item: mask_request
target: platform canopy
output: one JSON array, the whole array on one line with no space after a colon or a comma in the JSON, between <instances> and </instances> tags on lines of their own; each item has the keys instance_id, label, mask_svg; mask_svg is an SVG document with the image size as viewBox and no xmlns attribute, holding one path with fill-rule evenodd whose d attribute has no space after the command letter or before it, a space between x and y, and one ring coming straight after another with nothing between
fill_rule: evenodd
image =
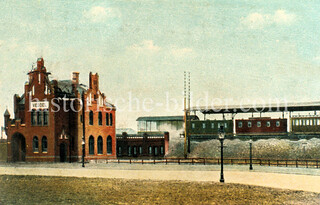
<instances>
[{"instance_id":1,"label":"platform canopy","mask_svg":"<svg viewBox=\"0 0 320 205\"><path fill-rule=\"evenodd\" d=\"M235 113L241 113L274 112L287 112L316 111L320 111L320 101L316 102L311 102L289 103L271 103L273 104L268 103L264 104L240 105L229 105L207 106L193 107L189 110L194 112L198 111L204 114Z\"/></svg>"}]
</instances>

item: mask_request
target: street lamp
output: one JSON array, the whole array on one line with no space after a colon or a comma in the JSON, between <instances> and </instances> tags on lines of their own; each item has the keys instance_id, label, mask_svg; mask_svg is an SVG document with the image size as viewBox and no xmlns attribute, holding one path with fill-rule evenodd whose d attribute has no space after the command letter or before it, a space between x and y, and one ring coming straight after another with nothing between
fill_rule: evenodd
<instances>
[{"instance_id":1,"label":"street lamp","mask_svg":"<svg viewBox=\"0 0 320 205\"><path fill-rule=\"evenodd\" d=\"M252 142L253 144L252 139L249 140L250 150L250 165L249 170L253 170L252 163Z\"/></svg>"},{"instance_id":2,"label":"street lamp","mask_svg":"<svg viewBox=\"0 0 320 205\"><path fill-rule=\"evenodd\" d=\"M218 130L218 134L219 140L221 144L221 169L220 178L220 182L224 183L223 167L223 142L225 137L224 126L220 126L220 128Z\"/></svg>"},{"instance_id":3,"label":"street lamp","mask_svg":"<svg viewBox=\"0 0 320 205\"><path fill-rule=\"evenodd\" d=\"M83 136L82 141L82 167L85 167L84 161L85 155L85 140Z\"/></svg>"}]
</instances>

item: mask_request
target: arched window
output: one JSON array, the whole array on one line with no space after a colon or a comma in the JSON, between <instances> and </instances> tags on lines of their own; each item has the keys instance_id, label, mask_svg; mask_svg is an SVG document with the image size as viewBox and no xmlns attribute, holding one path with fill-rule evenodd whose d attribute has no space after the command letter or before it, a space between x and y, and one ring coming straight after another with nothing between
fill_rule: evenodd
<instances>
[{"instance_id":1,"label":"arched window","mask_svg":"<svg viewBox=\"0 0 320 205\"><path fill-rule=\"evenodd\" d=\"M103 154L103 140L101 136L99 136L97 141L98 153L99 154Z\"/></svg>"},{"instance_id":2,"label":"arched window","mask_svg":"<svg viewBox=\"0 0 320 205\"><path fill-rule=\"evenodd\" d=\"M107 139L107 154L112 154L112 140L111 136L108 136Z\"/></svg>"},{"instance_id":3,"label":"arched window","mask_svg":"<svg viewBox=\"0 0 320 205\"><path fill-rule=\"evenodd\" d=\"M152 148L153 147L149 146L149 155L152 155Z\"/></svg>"},{"instance_id":4,"label":"arched window","mask_svg":"<svg viewBox=\"0 0 320 205\"><path fill-rule=\"evenodd\" d=\"M92 125L93 125L93 111L90 111L89 116L89 124Z\"/></svg>"},{"instance_id":5,"label":"arched window","mask_svg":"<svg viewBox=\"0 0 320 205\"><path fill-rule=\"evenodd\" d=\"M109 113L106 113L106 124L108 127L109 123Z\"/></svg>"},{"instance_id":6,"label":"arched window","mask_svg":"<svg viewBox=\"0 0 320 205\"><path fill-rule=\"evenodd\" d=\"M98 116L99 120L99 125L102 125L102 112L100 111Z\"/></svg>"},{"instance_id":7,"label":"arched window","mask_svg":"<svg viewBox=\"0 0 320 205\"><path fill-rule=\"evenodd\" d=\"M113 124L113 116L111 112L110 114L110 126L114 125Z\"/></svg>"},{"instance_id":8,"label":"arched window","mask_svg":"<svg viewBox=\"0 0 320 205\"><path fill-rule=\"evenodd\" d=\"M94 154L94 138L95 137L91 136L89 138L89 154L92 155Z\"/></svg>"},{"instance_id":9,"label":"arched window","mask_svg":"<svg viewBox=\"0 0 320 205\"><path fill-rule=\"evenodd\" d=\"M43 135L41 144L42 150L41 148L42 152L47 152L47 138L48 137L44 136Z\"/></svg>"},{"instance_id":10,"label":"arched window","mask_svg":"<svg viewBox=\"0 0 320 205\"><path fill-rule=\"evenodd\" d=\"M158 147L154 147L154 155L157 156L158 154Z\"/></svg>"},{"instance_id":11,"label":"arched window","mask_svg":"<svg viewBox=\"0 0 320 205\"><path fill-rule=\"evenodd\" d=\"M31 125L36 125L36 112L37 111L33 110L31 112Z\"/></svg>"},{"instance_id":12,"label":"arched window","mask_svg":"<svg viewBox=\"0 0 320 205\"><path fill-rule=\"evenodd\" d=\"M131 152L131 146L129 146L128 149L128 156L132 156L131 155L132 150Z\"/></svg>"},{"instance_id":13,"label":"arched window","mask_svg":"<svg viewBox=\"0 0 320 205\"><path fill-rule=\"evenodd\" d=\"M38 152L39 150L39 145L38 138L39 137L35 136L33 138L33 152Z\"/></svg>"}]
</instances>

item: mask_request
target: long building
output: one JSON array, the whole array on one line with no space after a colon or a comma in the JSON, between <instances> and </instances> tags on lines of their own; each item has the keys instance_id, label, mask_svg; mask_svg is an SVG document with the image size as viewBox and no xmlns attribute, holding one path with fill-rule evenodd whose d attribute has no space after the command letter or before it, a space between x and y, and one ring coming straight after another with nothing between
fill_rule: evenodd
<instances>
[{"instance_id":1,"label":"long building","mask_svg":"<svg viewBox=\"0 0 320 205\"><path fill-rule=\"evenodd\" d=\"M72 75L72 80L67 80L59 81L55 80L49 81L50 74L45 67L43 58L37 59L37 66L28 73L29 78L24 87L24 95L14 95L14 115L12 119L8 110L4 113L5 123L5 130L8 140L8 162L19 161L72 162L80 161L82 157L82 145L85 144L85 160L108 159L116 158L116 141L115 130L116 110L115 106L106 101L106 97L99 89L99 75L90 73L89 76L89 87L79 83L79 73L75 72Z\"/></svg>"}]
</instances>

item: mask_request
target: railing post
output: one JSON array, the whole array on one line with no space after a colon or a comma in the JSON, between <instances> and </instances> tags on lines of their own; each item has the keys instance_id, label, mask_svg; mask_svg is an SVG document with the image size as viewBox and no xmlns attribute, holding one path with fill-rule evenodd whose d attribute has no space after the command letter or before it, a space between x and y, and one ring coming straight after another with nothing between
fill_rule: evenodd
<instances>
[{"instance_id":1,"label":"railing post","mask_svg":"<svg viewBox=\"0 0 320 205\"><path fill-rule=\"evenodd\" d=\"M108 164L108 159L106 159L106 164Z\"/></svg>"},{"instance_id":2,"label":"railing post","mask_svg":"<svg viewBox=\"0 0 320 205\"><path fill-rule=\"evenodd\" d=\"M245 165L247 165L247 159L245 159Z\"/></svg>"},{"instance_id":3,"label":"railing post","mask_svg":"<svg viewBox=\"0 0 320 205\"><path fill-rule=\"evenodd\" d=\"M279 165L279 160L277 160L277 168Z\"/></svg>"},{"instance_id":4,"label":"railing post","mask_svg":"<svg viewBox=\"0 0 320 205\"><path fill-rule=\"evenodd\" d=\"M194 163L194 159L192 157L192 166Z\"/></svg>"},{"instance_id":5,"label":"railing post","mask_svg":"<svg viewBox=\"0 0 320 205\"><path fill-rule=\"evenodd\" d=\"M154 160L154 165L155 163L155 158Z\"/></svg>"},{"instance_id":6,"label":"railing post","mask_svg":"<svg viewBox=\"0 0 320 205\"><path fill-rule=\"evenodd\" d=\"M270 159L268 159L268 165L271 166L270 161Z\"/></svg>"},{"instance_id":7,"label":"railing post","mask_svg":"<svg viewBox=\"0 0 320 205\"><path fill-rule=\"evenodd\" d=\"M166 159L166 166L167 164L167 157Z\"/></svg>"},{"instance_id":8,"label":"railing post","mask_svg":"<svg viewBox=\"0 0 320 205\"><path fill-rule=\"evenodd\" d=\"M286 168L288 166L288 162L286 158Z\"/></svg>"},{"instance_id":9,"label":"railing post","mask_svg":"<svg viewBox=\"0 0 320 205\"><path fill-rule=\"evenodd\" d=\"M218 165L220 165L220 160L218 158Z\"/></svg>"},{"instance_id":10,"label":"railing post","mask_svg":"<svg viewBox=\"0 0 320 205\"><path fill-rule=\"evenodd\" d=\"M206 165L206 159L204 157L204 165Z\"/></svg>"},{"instance_id":11,"label":"railing post","mask_svg":"<svg viewBox=\"0 0 320 205\"><path fill-rule=\"evenodd\" d=\"M316 160L316 168L318 168L318 160Z\"/></svg>"},{"instance_id":12,"label":"railing post","mask_svg":"<svg viewBox=\"0 0 320 205\"><path fill-rule=\"evenodd\" d=\"M145 164L143 162L143 158L142 160L142 164Z\"/></svg>"},{"instance_id":13,"label":"railing post","mask_svg":"<svg viewBox=\"0 0 320 205\"><path fill-rule=\"evenodd\" d=\"M308 160L306 160L306 168L308 168Z\"/></svg>"},{"instance_id":14,"label":"railing post","mask_svg":"<svg viewBox=\"0 0 320 205\"><path fill-rule=\"evenodd\" d=\"M296 166L298 169L298 160L296 158Z\"/></svg>"},{"instance_id":15,"label":"railing post","mask_svg":"<svg viewBox=\"0 0 320 205\"><path fill-rule=\"evenodd\" d=\"M262 165L262 161L263 160L259 159L260 163L260 167Z\"/></svg>"},{"instance_id":16,"label":"railing post","mask_svg":"<svg viewBox=\"0 0 320 205\"><path fill-rule=\"evenodd\" d=\"M120 164L120 159L118 159L118 164Z\"/></svg>"},{"instance_id":17,"label":"railing post","mask_svg":"<svg viewBox=\"0 0 320 205\"><path fill-rule=\"evenodd\" d=\"M231 165L233 165L233 160L231 158Z\"/></svg>"},{"instance_id":18,"label":"railing post","mask_svg":"<svg viewBox=\"0 0 320 205\"><path fill-rule=\"evenodd\" d=\"M178 159L178 164L180 164L180 159Z\"/></svg>"},{"instance_id":19,"label":"railing post","mask_svg":"<svg viewBox=\"0 0 320 205\"><path fill-rule=\"evenodd\" d=\"M131 163L131 158L130 160L130 165Z\"/></svg>"}]
</instances>

